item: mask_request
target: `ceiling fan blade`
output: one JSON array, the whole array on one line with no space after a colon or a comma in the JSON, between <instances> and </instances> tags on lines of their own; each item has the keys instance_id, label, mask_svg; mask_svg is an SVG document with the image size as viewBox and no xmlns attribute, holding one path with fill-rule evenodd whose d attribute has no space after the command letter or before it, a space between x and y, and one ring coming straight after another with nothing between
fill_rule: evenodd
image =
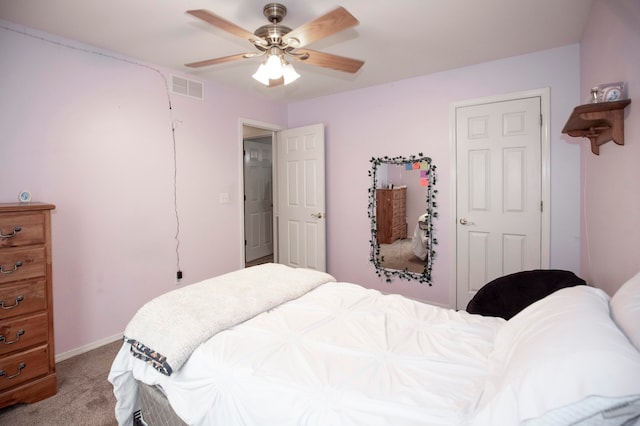
<instances>
[{"instance_id":1,"label":"ceiling fan blade","mask_svg":"<svg viewBox=\"0 0 640 426\"><path fill-rule=\"evenodd\" d=\"M185 64L185 66L192 68L197 68L228 62L245 58L255 56L254 54L250 53L246 53L244 54L238 54L222 57L200 61Z\"/></svg>"},{"instance_id":2,"label":"ceiling fan blade","mask_svg":"<svg viewBox=\"0 0 640 426\"><path fill-rule=\"evenodd\" d=\"M295 29L290 32L283 37L285 42L291 39L296 39L300 42L290 45L295 48L302 47L321 39L356 25L360 22L343 7L338 8Z\"/></svg>"},{"instance_id":3,"label":"ceiling fan blade","mask_svg":"<svg viewBox=\"0 0 640 426\"><path fill-rule=\"evenodd\" d=\"M364 61L354 59L308 49L304 49L296 51L296 54L303 53L308 53L309 56L305 59L301 59L304 57L296 57L296 60L305 63L349 73L357 73L364 63Z\"/></svg>"},{"instance_id":4,"label":"ceiling fan blade","mask_svg":"<svg viewBox=\"0 0 640 426\"><path fill-rule=\"evenodd\" d=\"M242 28L235 24L207 10L201 9L189 10L185 13L187 13L204 21L229 33L236 36L250 41L251 42L266 45L266 40L257 36L251 32Z\"/></svg>"}]
</instances>

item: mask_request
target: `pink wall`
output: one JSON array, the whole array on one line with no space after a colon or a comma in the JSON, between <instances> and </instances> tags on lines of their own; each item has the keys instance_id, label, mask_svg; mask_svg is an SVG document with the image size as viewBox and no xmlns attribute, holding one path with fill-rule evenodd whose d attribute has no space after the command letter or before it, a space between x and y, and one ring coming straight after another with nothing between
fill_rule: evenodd
<instances>
[{"instance_id":1,"label":"pink wall","mask_svg":"<svg viewBox=\"0 0 640 426\"><path fill-rule=\"evenodd\" d=\"M450 178L451 151L449 136L450 104L456 101L547 87L551 88L552 267L579 270L579 146L562 140L559 133L570 111L579 99L579 46L575 45L289 105L276 104L207 82L204 102L172 94L172 112L168 108L164 81L170 70L128 63L74 42L6 24L11 30L0 29L0 126L3 130L0 160L0 202L15 201L20 190L29 189L35 199L57 204L53 219L54 288L56 353L63 353L121 333L136 309L151 298L176 287L176 222L173 203L173 165L171 123L176 124L178 213L180 221L180 258L186 284L241 267L242 233L240 191L239 118L292 127L321 122L326 126L327 160L328 268L338 278L448 306L451 281ZM366 214L369 160L373 156L418 154L430 155L438 167L439 218L436 222L438 244L433 288L407 281L381 282L369 262L369 221ZM230 193L231 204L219 204L219 193ZM15 31L28 31L36 38Z\"/></svg>"},{"instance_id":2,"label":"pink wall","mask_svg":"<svg viewBox=\"0 0 640 426\"><path fill-rule=\"evenodd\" d=\"M176 123L178 213L180 221L180 258L186 284L241 267L241 231L238 181L240 176L239 117L282 125L286 125L286 107L210 83L205 86L205 102L171 94L173 109L169 111L164 79L171 72L138 65L91 52L92 48L19 27L12 27L62 44L57 44L0 28L0 126L3 130L0 159L0 202L16 202L19 190L30 189L34 200L54 203L57 207L52 216L54 288L55 344L59 354L120 333L137 309L151 298L176 287L176 221L173 202L173 156L171 122ZM231 204L219 204L220 192L230 193Z\"/></svg>"},{"instance_id":3,"label":"pink wall","mask_svg":"<svg viewBox=\"0 0 640 426\"><path fill-rule=\"evenodd\" d=\"M592 154L588 139L576 139L580 145L583 165L582 172L582 210L581 273L585 279L613 294L621 284L640 271L640 179L640 118L639 112L640 74L640 3L636 0L596 0L593 4L581 46L581 94L585 97L593 86L600 84L626 81L632 103L625 109L625 146L619 146L611 142L601 146L599 156Z\"/></svg>"},{"instance_id":4,"label":"pink wall","mask_svg":"<svg viewBox=\"0 0 640 426\"><path fill-rule=\"evenodd\" d=\"M359 283L388 292L397 292L411 297L449 306L452 280L450 173L451 160L450 129L450 104L457 101L546 87L551 87L551 267L579 271L579 224L576 218L579 213L579 149L561 140L561 129L579 97L579 45L560 48L397 82L385 85L289 105L289 127L321 122L326 126L328 237L328 271L341 280ZM440 218L435 221L438 242L433 274L434 285L430 287L414 282L397 280L389 284L378 278L369 260L370 225L367 217L368 187L372 184L367 174L372 156L408 156L419 152L432 157L438 168L438 201Z\"/></svg>"}]
</instances>

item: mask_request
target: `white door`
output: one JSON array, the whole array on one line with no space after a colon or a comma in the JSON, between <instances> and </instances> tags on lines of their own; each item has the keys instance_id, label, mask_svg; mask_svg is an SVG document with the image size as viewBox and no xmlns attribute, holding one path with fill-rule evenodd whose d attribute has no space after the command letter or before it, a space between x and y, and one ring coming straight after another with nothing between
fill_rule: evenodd
<instances>
[{"instance_id":1,"label":"white door","mask_svg":"<svg viewBox=\"0 0 640 426\"><path fill-rule=\"evenodd\" d=\"M323 124L309 126L277 132L277 165L278 218L277 222L278 232L278 263L296 267L303 267L322 271L326 271L326 233L325 210L325 173L324 131Z\"/></svg>"},{"instance_id":2,"label":"white door","mask_svg":"<svg viewBox=\"0 0 640 426\"><path fill-rule=\"evenodd\" d=\"M267 137L267 143L251 140L244 141L244 179L245 213L244 217L245 223L245 261L249 262L273 253L272 225L273 221L272 180L272 154L271 137Z\"/></svg>"},{"instance_id":3,"label":"white door","mask_svg":"<svg viewBox=\"0 0 640 426\"><path fill-rule=\"evenodd\" d=\"M524 270L541 268L542 197L541 152L542 133L541 128L541 97L532 97L456 108L455 118L456 138L457 198L456 253L456 309L463 309L480 287L497 277Z\"/></svg>"}]
</instances>

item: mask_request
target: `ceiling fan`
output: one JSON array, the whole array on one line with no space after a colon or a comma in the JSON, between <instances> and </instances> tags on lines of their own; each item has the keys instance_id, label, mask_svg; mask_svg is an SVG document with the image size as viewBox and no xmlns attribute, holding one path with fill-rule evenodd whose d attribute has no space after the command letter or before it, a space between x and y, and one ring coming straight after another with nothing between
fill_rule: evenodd
<instances>
[{"instance_id":1,"label":"ceiling fan","mask_svg":"<svg viewBox=\"0 0 640 426\"><path fill-rule=\"evenodd\" d=\"M358 20L342 7L336 9L294 29L281 24L282 19L286 16L287 10L284 5L277 3L269 3L264 6L263 13L270 23L262 26L252 33L225 19L207 10L188 10L187 13L227 32L233 35L247 40L257 48L258 52L244 53L184 64L188 67L198 68L246 58L265 56L266 60L259 67L253 78L270 87L287 84L300 77L287 60L289 57L308 64L350 73L356 73L364 63L363 61L308 49L305 46L358 24Z\"/></svg>"}]
</instances>

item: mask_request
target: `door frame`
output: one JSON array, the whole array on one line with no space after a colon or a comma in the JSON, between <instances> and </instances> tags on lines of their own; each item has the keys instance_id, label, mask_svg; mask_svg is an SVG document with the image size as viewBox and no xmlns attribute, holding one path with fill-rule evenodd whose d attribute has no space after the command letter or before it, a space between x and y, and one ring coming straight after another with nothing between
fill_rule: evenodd
<instances>
[{"instance_id":1,"label":"door frame","mask_svg":"<svg viewBox=\"0 0 640 426\"><path fill-rule=\"evenodd\" d=\"M524 98L540 97L542 122L541 127L541 193L543 208L541 219L541 268L545 269L549 268L550 260L550 149L550 88L544 88L478 98L450 103L450 176L451 180L450 189L451 210L449 221L451 239L451 260L450 268L451 272L449 302L450 308L456 309L457 303L457 197L456 113L457 108L499 102L516 100Z\"/></svg>"},{"instance_id":2,"label":"door frame","mask_svg":"<svg viewBox=\"0 0 640 426\"><path fill-rule=\"evenodd\" d=\"M239 185L238 192L239 190L238 200L242 200L238 204L240 221L239 238L241 242L240 249L241 268L244 268L246 262L244 241L245 239L245 223L244 200L244 157L243 153L244 147L244 142L243 127L247 126L271 131L272 135L272 159L277 153L276 132L286 129L284 127L270 123L263 122L245 118L239 118L238 123L238 152L237 156L239 164ZM275 227L275 221L277 209L277 167L272 167L272 196L274 204L274 210L272 227L274 250L274 262L278 263L278 239L277 230Z\"/></svg>"}]
</instances>

